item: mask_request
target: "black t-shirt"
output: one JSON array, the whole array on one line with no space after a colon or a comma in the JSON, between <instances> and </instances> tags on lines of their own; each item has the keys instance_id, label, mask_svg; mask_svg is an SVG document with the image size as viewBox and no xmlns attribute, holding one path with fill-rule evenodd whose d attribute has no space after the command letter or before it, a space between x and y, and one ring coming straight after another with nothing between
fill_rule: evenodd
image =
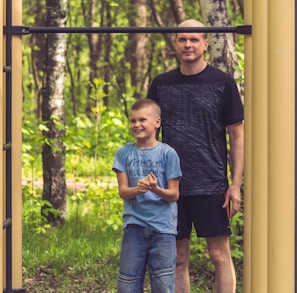
<instances>
[{"instance_id":1,"label":"black t-shirt","mask_svg":"<svg viewBox=\"0 0 297 293\"><path fill-rule=\"evenodd\" d=\"M243 107L237 87L233 77L209 65L203 71L195 75L182 75L179 68L157 76L153 81L149 89L147 98L153 99L160 105L162 113L162 141L172 146L176 150L180 157L183 176L180 183L180 195L202 195L222 193L228 188L227 171L226 126L243 120Z\"/></svg>"}]
</instances>

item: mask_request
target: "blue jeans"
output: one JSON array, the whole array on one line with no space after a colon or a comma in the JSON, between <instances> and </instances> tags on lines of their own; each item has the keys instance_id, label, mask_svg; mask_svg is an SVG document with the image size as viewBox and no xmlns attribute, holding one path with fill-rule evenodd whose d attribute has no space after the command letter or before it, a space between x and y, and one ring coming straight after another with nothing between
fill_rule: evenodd
<instances>
[{"instance_id":1,"label":"blue jeans","mask_svg":"<svg viewBox=\"0 0 297 293\"><path fill-rule=\"evenodd\" d=\"M136 225L128 225L124 230L121 250L117 293L143 293L143 286L146 268L148 266L149 273L152 291L152 293L174 293L175 289L176 246L176 242L175 235L159 233L147 228Z\"/></svg>"}]
</instances>

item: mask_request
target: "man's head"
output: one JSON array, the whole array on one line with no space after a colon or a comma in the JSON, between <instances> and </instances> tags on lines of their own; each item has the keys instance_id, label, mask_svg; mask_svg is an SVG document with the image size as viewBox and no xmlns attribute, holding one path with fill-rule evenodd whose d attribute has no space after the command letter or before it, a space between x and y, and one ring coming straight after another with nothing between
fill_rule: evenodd
<instances>
[{"instance_id":1,"label":"man's head","mask_svg":"<svg viewBox=\"0 0 297 293\"><path fill-rule=\"evenodd\" d=\"M187 20L186 20L182 22L177 26L179 27L205 27L205 25L201 22L194 19L189 19ZM207 39L207 33L203 33L204 40L205 39Z\"/></svg>"},{"instance_id":2,"label":"man's head","mask_svg":"<svg viewBox=\"0 0 297 293\"><path fill-rule=\"evenodd\" d=\"M179 32L176 36L176 51L179 58L182 63L195 62L203 59L203 52L207 51L208 45L208 41L206 32ZM178 27L204 27L204 24L196 20L192 19L188 19L180 23Z\"/></svg>"}]
</instances>

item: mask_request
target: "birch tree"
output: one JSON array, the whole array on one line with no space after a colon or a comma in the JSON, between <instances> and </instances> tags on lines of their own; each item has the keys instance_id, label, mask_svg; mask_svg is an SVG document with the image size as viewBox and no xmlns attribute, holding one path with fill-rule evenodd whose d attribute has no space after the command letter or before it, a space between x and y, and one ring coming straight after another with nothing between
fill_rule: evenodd
<instances>
[{"instance_id":1,"label":"birch tree","mask_svg":"<svg viewBox=\"0 0 297 293\"><path fill-rule=\"evenodd\" d=\"M46 39L46 58L43 85L42 118L47 128L44 132L45 142L42 148L43 176L43 199L49 201L60 214L50 213L45 214L49 221L56 224L60 222L65 218L67 211L66 182L65 175L65 146L62 139L65 135L65 113L64 90L64 83L66 59L66 35L63 33L48 33ZM47 27L64 27L66 23L66 14L67 0L46 0L47 22ZM45 208L43 212L48 211Z\"/></svg>"},{"instance_id":2,"label":"birch tree","mask_svg":"<svg viewBox=\"0 0 297 293\"><path fill-rule=\"evenodd\" d=\"M234 76L234 66L237 61L234 38L234 35L229 33L214 33L208 35L209 43L209 47L210 63L214 66ZM232 26L228 15L226 0L199 0L203 21L206 26L219 27L225 27Z\"/></svg>"}]
</instances>

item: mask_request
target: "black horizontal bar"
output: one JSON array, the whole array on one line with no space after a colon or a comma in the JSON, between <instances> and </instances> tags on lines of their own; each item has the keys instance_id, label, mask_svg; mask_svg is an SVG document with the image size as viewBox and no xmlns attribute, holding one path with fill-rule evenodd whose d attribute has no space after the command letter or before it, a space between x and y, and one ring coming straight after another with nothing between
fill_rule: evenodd
<instances>
[{"instance_id":1,"label":"black horizontal bar","mask_svg":"<svg viewBox=\"0 0 297 293\"><path fill-rule=\"evenodd\" d=\"M10 293L10 292L15 293L26 293L26 289L22 288L17 288L19 289L12 289L12 291L8 292L6 292L6 289L3 290L3 293Z\"/></svg>"},{"instance_id":2,"label":"black horizontal bar","mask_svg":"<svg viewBox=\"0 0 297 293\"><path fill-rule=\"evenodd\" d=\"M251 25L241 25L243 26L227 27L84 27L80 28L70 27L34 27L16 26L12 26L12 34L23 35L23 34L40 33L132 33L167 33L190 32L194 32L217 33L228 33L247 34L251 34L252 30ZM5 26L4 28L4 35L5 33Z\"/></svg>"}]
</instances>

